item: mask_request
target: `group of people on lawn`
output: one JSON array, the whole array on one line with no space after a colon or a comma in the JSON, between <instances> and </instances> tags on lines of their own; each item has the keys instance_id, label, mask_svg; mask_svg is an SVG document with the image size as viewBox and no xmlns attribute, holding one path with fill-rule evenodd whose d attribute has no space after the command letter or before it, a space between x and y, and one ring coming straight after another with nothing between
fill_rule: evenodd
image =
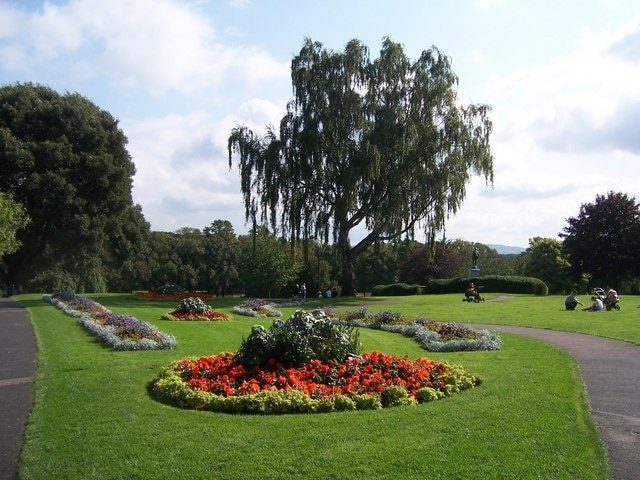
<instances>
[{"instance_id":1,"label":"group of people on lawn","mask_svg":"<svg viewBox=\"0 0 640 480\"><path fill-rule=\"evenodd\" d=\"M605 310L605 304L601 295L598 295L594 290L594 294L591 298L592 304L589 306L582 309L582 311L598 312ZM565 300L565 306L566 310L575 310L578 304L584 307L584 304L577 299L577 290L572 290ZM617 292L611 288L607 293L605 298L611 298L616 297L617 301Z\"/></svg>"}]
</instances>

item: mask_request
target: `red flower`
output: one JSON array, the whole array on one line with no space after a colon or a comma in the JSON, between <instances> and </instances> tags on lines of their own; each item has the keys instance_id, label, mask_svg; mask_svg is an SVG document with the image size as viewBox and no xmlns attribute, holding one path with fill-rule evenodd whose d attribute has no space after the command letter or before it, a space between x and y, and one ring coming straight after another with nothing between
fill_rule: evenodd
<instances>
[{"instance_id":1,"label":"red flower","mask_svg":"<svg viewBox=\"0 0 640 480\"><path fill-rule=\"evenodd\" d=\"M444 390L447 384L441 377L449 372L445 364L421 358L412 361L407 358L396 357L377 352L366 353L359 357L351 358L341 364L313 360L299 368L285 369L271 357L265 370L256 368L246 371L242 365L234 361L232 353L227 352L217 356L201 357L196 360L182 360L175 367L185 382L195 389L227 396L234 396L255 393L262 390L271 391L296 389L314 398L320 398L336 394L362 394L381 393L389 385L400 385L406 387L410 396L414 396L417 390L426 386Z\"/></svg>"}]
</instances>

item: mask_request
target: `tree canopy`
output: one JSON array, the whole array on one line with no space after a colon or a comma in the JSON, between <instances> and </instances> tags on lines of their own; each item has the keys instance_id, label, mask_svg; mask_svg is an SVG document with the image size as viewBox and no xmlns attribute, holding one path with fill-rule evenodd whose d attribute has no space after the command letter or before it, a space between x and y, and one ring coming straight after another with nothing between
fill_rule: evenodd
<instances>
[{"instance_id":1,"label":"tree canopy","mask_svg":"<svg viewBox=\"0 0 640 480\"><path fill-rule=\"evenodd\" d=\"M537 278L543 281L549 287L549 292L555 294L564 292L568 293L573 287L569 274L569 270L570 264L563 254L562 249L562 242L557 239L549 238L536 237L529 240L529 245L527 258L524 268L524 275Z\"/></svg>"},{"instance_id":2,"label":"tree canopy","mask_svg":"<svg viewBox=\"0 0 640 480\"><path fill-rule=\"evenodd\" d=\"M567 219L568 224L560 235L563 240L563 250L570 262L573 275L577 280L583 273L589 275L592 283L600 283L594 286L619 288L621 282L638 276L640 269L640 207L634 198L630 198L627 194L610 192L606 195L597 195L594 203L581 204L578 216Z\"/></svg>"},{"instance_id":3,"label":"tree canopy","mask_svg":"<svg viewBox=\"0 0 640 480\"><path fill-rule=\"evenodd\" d=\"M450 61L434 47L423 52L417 60L409 59L400 45L385 37L378 58L371 60L368 48L356 39L348 42L343 52L328 51L321 43L306 39L299 54L294 57L291 70L294 98L289 102L278 131L270 126L262 137L242 125L234 127L229 138L229 165L238 156L247 219L279 228L293 242L314 237L327 242L331 236L341 254L343 292L353 293L352 260L375 241L395 239L404 235L413 236L417 228L421 228L430 240L444 226L446 218L461 207L472 173L493 182L493 161L489 144L491 126L486 105L460 106L456 91L458 79L451 69ZM352 246L349 233L359 225L368 232L363 240Z\"/></svg>"},{"instance_id":4,"label":"tree canopy","mask_svg":"<svg viewBox=\"0 0 640 480\"><path fill-rule=\"evenodd\" d=\"M131 191L135 167L126 149L127 139L112 116L77 93L59 94L48 87L28 83L11 85L0 88L0 191L9 192L26 210L32 222L17 234L22 245L19 250L2 258L5 265L4 280L16 284L19 290L28 279L55 265L72 265L83 271L87 264L96 265L94 261L76 261L83 257L100 259L110 240L110 232L118 230L114 225L134 216ZM140 228L148 228L147 224L141 223ZM72 260L65 262L65 255Z\"/></svg>"}]
</instances>

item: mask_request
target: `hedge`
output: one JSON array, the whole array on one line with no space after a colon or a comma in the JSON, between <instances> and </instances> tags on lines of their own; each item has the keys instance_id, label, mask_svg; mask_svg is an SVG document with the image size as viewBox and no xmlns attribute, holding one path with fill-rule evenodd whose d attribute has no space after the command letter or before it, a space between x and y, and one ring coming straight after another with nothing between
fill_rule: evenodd
<instances>
[{"instance_id":1,"label":"hedge","mask_svg":"<svg viewBox=\"0 0 640 480\"><path fill-rule=\"evenodd\" d=\"M480 277L473 277L446 279L432 279L424 286L414 284L398 283L386 285L378 285L372 288L372 296L393 296L429 294L463 293L471 281L477 286L482 294L494 292L521 294L531 294L545 296L549 294L549 290L546 284L541 280L533 277L515 276L484 276Z\"/></svg>"},{"instance_id":2,"label":"hedge","mask_svg":"<svg viewBox=\"0 0 640 480\"><path fill-rule=\"evenodd\" d=\"M377 285L372 288L372 296L395 296L418 295L422 293L422 286L415 284L410 285L405 283L393 283L395 284L381 285Z\"/></svg>"}]
</instances>

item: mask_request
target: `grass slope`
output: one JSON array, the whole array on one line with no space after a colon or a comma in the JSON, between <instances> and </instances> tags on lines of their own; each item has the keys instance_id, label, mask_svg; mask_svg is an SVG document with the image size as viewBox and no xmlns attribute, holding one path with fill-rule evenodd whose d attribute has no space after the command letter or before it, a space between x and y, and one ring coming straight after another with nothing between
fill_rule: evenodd
<instances>
[{"instance_id":1,"label":"grass slope","mask_svg":"<svg viewBox=\"0 0 640 480\"><path fill-rule=\"evenodd\" d=\"M21 480L49 478L80 479L358 479L478 479L608 479L605 452L587 412L585 393L575 361L561 350L538 341L505 334L501 351L432 354L421 349L411 339L385 332L361 329L361 338L366 350L380 350L394 355L425 356L463 365L466 370L484 380L479 387L450 398L419 406L332 414L265 416L244 416L182 410L160 404L148 397L146 386L171 360L237 349L253 324L271 325L272 320L236 316L230 322L173 322L160 320L160 316L176 307L176 302L138 301L127 295L91 295L114 312L125 313L149 322L177 337L178 347L172 351L115 352L99 344L72 319L31 294L15 297L29 309L40 353L34 407L28 423L20 470ZM622 311L597 314L561 311L561 297L518 297L509 301L471 305L460 301L461 295L376 299L369 308L374 311L387 309L436 320L584 328L603 333L626 334L623 325L630 322L623 296ZM238 299L209 301L214 308L229 313ZM363 298L323 300L350 309ZM640 327L626 333L635 341L640 340ZM285 319L295 309L284 308Z\"/></svg>"}]
</instances>

